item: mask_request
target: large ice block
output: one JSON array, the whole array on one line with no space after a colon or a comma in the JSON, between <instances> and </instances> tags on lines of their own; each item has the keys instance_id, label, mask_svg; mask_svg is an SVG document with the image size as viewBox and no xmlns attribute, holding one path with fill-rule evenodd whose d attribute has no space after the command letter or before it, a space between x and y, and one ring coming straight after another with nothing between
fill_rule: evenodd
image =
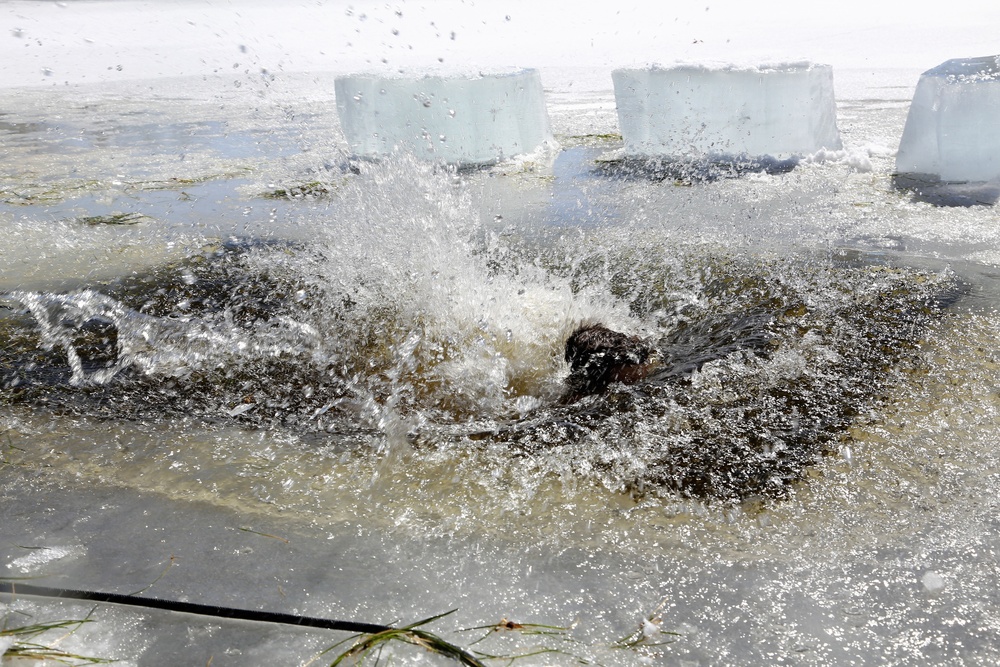
<instances>
[{"instance_id":1,"label":"large ice block","mask_svg":"<svg viewBox=\"0 0 1000 667\"><path fill-rule=\"evenodd\" d=\"M632 156L651 156L678 159L725 158L736 156L769 157L781 160L812 154L822 149L841 149L841 143L837 127L832 68L826 65L797 62L747 67L732 65L681 65L617 70L612 73L619 120L626 154Z\"/></svg>"},{"instance_id":2,"label":"large ice block","mask_svg":"<svg viewBox=\"0 0 1000 667\"><path fill-rule=\"evenodd\" d=\"M918 82L909 111L897 155L896 174L915 177L919 180L951 182L989 182L1000 178L1000 55L975 58L953 59L923 73Z\"/></svg>"},{"instance_id":3,"label":"large ice block","mask_svg":"<svg viewBox=\"0 0 1000 667\"><path fill-rule=\"evenodd\" d=\"M526 69L506 72L463 75L404 77L360 74L338 77L335 83L337 106L342 128L353 152L358 156L377 157L405 150L425 159L461 165L488 164L535 150L552 138L540 76L536 70Z\"/></svg>"}]
</instances>

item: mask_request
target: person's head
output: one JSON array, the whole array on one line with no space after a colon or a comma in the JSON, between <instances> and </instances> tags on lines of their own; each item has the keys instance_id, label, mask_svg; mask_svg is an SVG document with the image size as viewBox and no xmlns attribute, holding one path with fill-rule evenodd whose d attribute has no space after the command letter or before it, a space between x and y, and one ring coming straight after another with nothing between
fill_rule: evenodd
<instances>
[{"instance_id":1,"label":"person's head","mask_svg":"<svg viewBox=\"0 0 1000 667\"><path fill-rule=\"evenodd\" d=\"M585 323L576 329L567 340L565 348L565 359L570 365L571 372L567 382L569 389L568 401L576 400L586 395L603 392L611 382L634 383L646 377L655 358L655 349L641 338L612 330L599 323Z\"/></svg>"}]
</instances>

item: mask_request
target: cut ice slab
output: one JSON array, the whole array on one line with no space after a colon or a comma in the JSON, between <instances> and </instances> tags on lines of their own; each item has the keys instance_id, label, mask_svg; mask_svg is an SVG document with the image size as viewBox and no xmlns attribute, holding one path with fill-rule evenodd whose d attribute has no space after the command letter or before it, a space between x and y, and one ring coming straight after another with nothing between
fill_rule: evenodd
<instances>
[{"instance_id":1,"label":"cut ice slab","mask_svg":"<svg viewBox=\"0 0 1000 667\"><path fill-rule=\"evenodd\" d=\"M361 74L338 77L335 83L337 106L342 128L352 151L360 157L380 157L399 151L409 152L421 158L461 165L489 164L536 150L552 139L540 75L536 70L527 69L498 73L481 73L473 75L424 76L411 78Z\"/></svg>"},{"instance_id":2,"label":"cut ice slab","mask_svg":"<svg viewBox=\"0 0 1000 667\"><path fill-rule=\"evenodd\" d=\"M612 73L619 120L626 155L630 157L649 157L684 160L750 158L792 159L815 153L821 149L841 149L841 143L837 127L832 68L826 65L799 62L749 67L696 65L656 66L640 69L619 69Z\"/></svg>"},{"instance_id":3,"label":"cut ice slab","mask_svg":"<svg viewBox=\"0 0 1000 667\"><path fill-rule=\"evenodd\" d=\"M909 111L897 155L896 170L898 175L928 182L988 182L1000 179L1000 55L987 57L951 59L923 73L918 82Z\"/></svg>"}]
</instances>

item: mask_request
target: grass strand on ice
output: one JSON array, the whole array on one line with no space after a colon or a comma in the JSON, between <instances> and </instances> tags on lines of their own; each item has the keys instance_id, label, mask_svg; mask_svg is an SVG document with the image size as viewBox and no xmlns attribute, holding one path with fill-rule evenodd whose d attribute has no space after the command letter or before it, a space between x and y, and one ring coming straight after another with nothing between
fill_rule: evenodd
<instances>
[{"instance_id":1,"label":"grass strand on ice","mask_svg":"<svg viewBox=\"0 0 1000 667\"><path fill-rule=\"evenodd\" d=\"M10 616L6 616L0 630L0 639L14 639L13 643L6 649L0 657L5 662L16 659L46 660L69 665L86 664L105 664L113 661L107 659L80 655L54 647L54 645L86 623L91 622L89 618L77 620L62 620L9 627ZM59 630L66 631L60 638L42 643L42 635Z\"/></svg>"},{"instance_id":2,"label":"grass strand on ice","mask_svg":"<svg viewBox=\"0 0 1000 667\"><path fill-rule=\"evenodd\" d=\"M420 627L458 611L451 610L399 628L389 628L376 633L355 635L327 649L324 653L331 651L352 640L353 644L335 658L329 667L335 667L348 660L356 660L360 663L373 652L377 650L376 663L384 647L394 641L400 642L421 647L436 654L453 659L467 667L486 667L480 658L466 650Z\"/></svg>"}]
</instances>

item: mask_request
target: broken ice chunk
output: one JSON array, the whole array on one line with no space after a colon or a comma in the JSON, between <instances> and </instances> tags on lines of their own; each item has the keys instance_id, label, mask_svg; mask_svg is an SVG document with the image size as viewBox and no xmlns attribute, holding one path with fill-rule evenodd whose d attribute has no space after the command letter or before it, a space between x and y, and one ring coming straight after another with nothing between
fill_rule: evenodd
<instances>
[{"instance_id":1,"label":"broken ice chunk","mask_svg":"<svg viewBox=\"0 0 1000 667\"><path fill-rule=\"evenodd\" d=\"M342 128L352 151L358 156L369 157L385 156L395 151L406 151L425 159L461 165L489 164L536 150L552 139L540 76L536 70L527 69L507 72L441 76L399 77L360 74L338 77L335 83L337 106Z\"/></svg>"},{"instance_id":2,"label":"broken ice chunk","mask_svg":"<svg viewBox=\"0 0 1000 667\"><path fill-rule=\"evenodd\" d=\"M749 67L694 65L658 66L642 69L619 69L612 73L619 120L626 154L633 157L654 157L672 159L726 159L737 156L761 157L784 160L805 156L823 149L841 149L841 143L836 123L832 68L826 65L798 62Z\"/></svg>"},{"instance_id":3,"label":"broken ice chunk","mask_svg":"<svg viewBox=\"0 0 1000 667\"><path fill-rule=\"evenodd\" d=\"M988 182L1000 179L1000 67L1000 55L987 57L951 59L923 73L918 81L901 139L896 162L896 174L927 182Z\"/></svg>"}]
</instances>

